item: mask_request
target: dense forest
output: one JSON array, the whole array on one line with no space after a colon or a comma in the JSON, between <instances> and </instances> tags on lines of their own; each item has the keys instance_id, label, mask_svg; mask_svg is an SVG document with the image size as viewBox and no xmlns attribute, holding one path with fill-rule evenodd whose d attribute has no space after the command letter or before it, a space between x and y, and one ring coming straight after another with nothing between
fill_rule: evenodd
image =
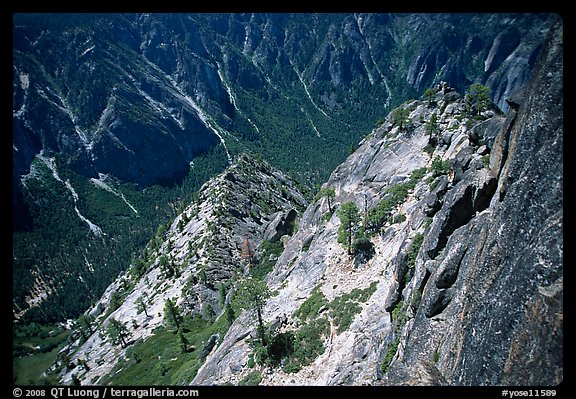
<instances>
[{"instance_id":1,"label":"dense forest","mask_svg":"<svg viewBox=\"0 0 576 399\"><path fill-rule=\"evenodd\" d=\"M71 318L75 319L97 300L112 280L129 267L132 259L136 259L159 227L171 220L176 213L191 200L195 192L208 178L222 170L226 165L226 157L218 146L213 151L196 159L192 172L180 184L169 187L155 186L143 188L110 178L106 183L114 192L104 188L70 170L57 159L56 163L60 178L72 186L78 197L77 203L64 184L48 177L51 173L41 161L35 161L36 177L26 180L26 188L34 191L41 200L31 201L27 204L36 223L31 231L15 232L13 246L13 299L16 306L26 300L25 294L34 287L29 286L31 281L36 282L36 292L54 293L47 296L40 306L32 307L22 315L19 322L53 322ZM94 234L75 212L74 205L78 208L80 214L97 225L102 231L101 235Z\"/></svg>"}]
</instances>

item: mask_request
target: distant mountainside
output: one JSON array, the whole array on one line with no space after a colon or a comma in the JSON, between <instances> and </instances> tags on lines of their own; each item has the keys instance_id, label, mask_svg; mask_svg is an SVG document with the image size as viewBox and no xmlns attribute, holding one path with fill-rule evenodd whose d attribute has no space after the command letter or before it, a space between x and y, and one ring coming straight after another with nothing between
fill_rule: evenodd
<instances>
[{"instance_id":1,"label":"distant mountainside","mask_svg":"<svg viewBox=\"0 0 576 399\"><path fill-rule=\"evenodd\" d=\"M324 182L331 172L392 108L443 80L462 93L473 82L487 84L498 107L507 110L506 98L525 82L555 16L539 14L238 14L14 14L13 19L13 139L14 315L39 320L55 320L79 315L139 253L157 228L185 204L204 181L218 173L246 150L261 154L271 164L310 184ZM85 294L79 302L69 294L78 283Z\"/></svg>"},{"instance_id":2,"label":"distant mountainside","mask_svg":"<svg viewBox=\"0 0 576 399\"><path fill-rule=\"evenodd\" d=\"M484 386L488 385L551 386L563 382L563 25L556 21L525 89L508 99L509 109L506 115L471 95L463 96L445 82L434 87L424 99L407 101L397 107L334 172L308 207L295 182L263 161L244 154L220 175L206 183L197 198L148 244L144 256L132 265L80 319L52 370L61 383L103 384L246 385L451 385ZM255 298L247 308L245 298Z\"/></svg>"}]
</instances>

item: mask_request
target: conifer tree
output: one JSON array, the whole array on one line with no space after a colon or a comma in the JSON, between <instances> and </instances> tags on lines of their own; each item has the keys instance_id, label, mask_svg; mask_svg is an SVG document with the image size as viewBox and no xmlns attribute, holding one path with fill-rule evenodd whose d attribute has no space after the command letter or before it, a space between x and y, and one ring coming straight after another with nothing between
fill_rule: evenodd
<instances>
[{"instance_id":1,"label":"conifer tree","mask_svg":"<svg viewBox=\"0 0 576 399\"><path fill-rule=\"evenodd\" d=\"M323 197L326 197L328 202L328 206L330 214L334 213L333 212L332 203L335 197L335 189L332 187L326 187L321 189L318 193L316 197L316 201Z\"/></svg>"},{"instance_id":2,"label":"conifer tree","mask_svg":"<svg viewBox=\"0 0 576 399\"><path fill-rule=\"evenodd\" d=\"M241 284L235 297L235 300L239 308L249 310L255 310L257 315L258 327L258 335L263 346L266 346L265 332L262 315L263 308L267 300L272 295L265 282L265 281L251 277L247 277Z\"/></svg>"},{"instance_id":3,"label":"conifer tree","mask_svg":"<svg viewBox=\"0 0 576 399\"><path fill-rule=\"evenodd\" d=\"M126 339L129 335L128 329L124 323L115 319L116 318L111 318L106 331L108 336L113 344L116 345L120 344L124 349L127 345Z\"/></svg>"},{"instance_id":4,"label":"conifer tree","mask_svg":"<svg viewBox=\"0 0 576 399\"><path fill-rule=\"evenodd\" d=\"M338 232L338 242L346 246L349 255L352 255L352 241L357 230L360 219L358 206L353 202L347 202L342 204L338 211L338 215L341 222Z\"/></svg>"},{"instance_id":5,"label":"conifer tree","mask_svg":"<svg viewBox=\"0 0 576 399\"><path fill-rule=\"evenodd\" d=\"M164 319L167 326L171 328L175 329L176 332L179 332L181 326L182 318L181 314L179 310L171 299L167 299L165 303L164 310Z\"/></svg>"}]
</instances>

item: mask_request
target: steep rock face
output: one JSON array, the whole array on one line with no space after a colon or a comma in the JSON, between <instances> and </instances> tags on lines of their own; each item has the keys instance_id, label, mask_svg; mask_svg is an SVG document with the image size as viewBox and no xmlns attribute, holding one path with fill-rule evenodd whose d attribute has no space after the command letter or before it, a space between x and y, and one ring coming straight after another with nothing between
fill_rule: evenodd
<instances>
[{"instance_id":1,"label":"steep rock face","mask_svg":"<svg viewBox=\"0 0 576 399\"><path fill-rule=\"evenodd\" d=\"M472 385L555 385L563 380L563 232L563 114L563 48L562 27L560 23L555 28L540 58L536 72L520 100L511 101L512 109L496 140L501 151L492 151L490 176L491 182L484 206L476 209L472 195L466 195L468 186L482 190L486 170L468 172L455 187L453 199L448 199L435 218L418 259L416 277L403 294L408 299L420 288L422 301L407 326L400 345L403 349L391 366L385 380L386 384L404 384L410 381L416 384L438 383ZM469 220L449 228L444 222L457 207ZM428 380L417 376L421 367L433 368L441 378Z\"/></svg>"},{"instance_id":2,"label":"steep rock face","mask_svg":"<svg viewBox=\"0 0 576 399\"><path fill-rule=\"evenodd\" d=\"M69 383L74 375L86 384L97 383L100 378L109 373L119 360L126 357L126 349L113 344L105 334L111 318L131 326L126 341L131 344L153 335L154 329L165 324L163 311L166 301L170 299L188 315L221 314L222 310L218 300L218 289L235 275L243 275L246 271L247 264L241 257L243 243L248 239L252 248L256 248L264 238L266 231L280 215L289 216L307 204L292 180L262 161L244 155L223 173L205 184L200 191L197 202L187 207L160 236L154 238L145 251L145 258L137 261L106 290L102 297L86 314L95 321L83 340L79 329L73 336L73 340L62 352L60 358L67 357L67 363L74 365L65 370L60 378L63 383ZM143 301L146 312L138 305ZM88 367L80 366L80 358Z\"/></svg>"},{"instance_id":3,"label":"steep rock face","mask_svg":"<svg viewBox=\"0 0 576 399\"><path fill-rule=\"evenodd\" d=\"M371 239L373 254L349 256L337 240L339 217L329 213L326 197L309 206L300 221L298 232L290 239L268 278L269 285L280 292L265 305L264 318L269 323L287 319L278 332L303 337L302 327L311 323L326 323L338 317L339 303L376 284L368 296L357 300L351 323L319 332L322 349L298 369L288 368L289 355L279 367L257 366L264 385L439 385L557 384L562 380L563 293L562 182L562 25L556 27L538 65L538 69L521 100L510 99L511 109L506 119L489 111L480 122L465 113L462 99L451 89L438 87L435 104L415 101L402 105L410 114L404 132L388 121L370 135L347 161L335 170L326 185L334 189L333 207L354 200L361 212L373 210L393 190L414 179L414 172L427 168L392 212L405 215L405 220L392 224L391 217ZM193 380L192 384L236 384L253 371L247 364L254 351L248 338L255 329L254 319L246 313L237 320ZM439 128L430 136L426 127L435 112ZM313 298L317 311L304 320L300 317L303 308L310 309ZM437 161L450 161L449 171ZM436 143L430 157L430 143Z\"/></svg>"},{"instance_id":4,"label":"steep rock face","mask_svg":"<svg viewBox=\"0 0 576 399\"><path fill-rule=\"evenodd\" d=\"M414 179L414 186L393 212L407 217L399 223L387 222L371 240L374 252L370 255L349 256L337 239L340 221L336 213L330 214L325 197L308 207L300 219L298 232L286 243L285 249L267 279L269 285L280 293L268 301L264 314L265 321L271 323L286 319L286 324L278 330L285 333L295 332L311 321L303 322L296 314L301 305L317 290L329 301L355 302L358 306L349 326L336 327L334 334L322 334L320 339L325 349L297 372L289 372L280 368L262 368L262 384L283 385L342 385L374 384L378 379L383 349L393 336L390 314L398 302L409 267L404 265L408 248L417 236L429 229L426 214L429 210L430 196L437 196L442 203L445 193L453 188L454 175L443 174L435 179L430 167L433 158L424 150L430 142L439 142L434 155L451 160L466 148L480 148L469 141L471 119L462 114L463 102L454 90L438 88L434 105L418 101L407 102L404 106L409 112L409 122L403 131L388 121L374 131L348 159L334 171L326 185L335 190L334 208L347 201L354 201L363 213L365 209L372 210L388 193L388 189L403 186ZM235 322L222 342L199 371L193 382L199 384L237 383L251 370L245 365L253 350L248 339L255 327L252 315L244 314ZM327 320L328 315L337 315L335 302L311 317L317 321ZM427 132L426 124L433 114L437 115L438 131L431 136ZM372 288L366 300L343 299ZM479 155L473 152L476 167L486 171ZM452 144L440 143L439 138L450 133ZM413 179L412 173L423 168L428 171ZM492 118L503 119L490 113Z\"/></svg>"}]
</instances>

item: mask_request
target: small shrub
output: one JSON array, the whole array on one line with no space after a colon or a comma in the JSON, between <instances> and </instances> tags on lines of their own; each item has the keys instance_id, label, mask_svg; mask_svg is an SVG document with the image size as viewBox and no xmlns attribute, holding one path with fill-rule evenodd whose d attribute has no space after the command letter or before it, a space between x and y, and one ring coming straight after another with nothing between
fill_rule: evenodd
<instances>
[{"instance_id":1,"label":"small shrub","mask_svg":"<svg viewBox=\"0 0 576 399\"><path fill-rule=\"evenodd\" d=\"M368 211L367 220L368 227L372 233L378 231L386 222L390 221L392 211L399 205L405 201L410 191L414 189L417 184L427 174L427 168L424 167L414 170L411 174L407 182L398 184L388 188L384 194L384 198L374 207Z\"/></svg>"},{"instance_id":2,"label":"small shrub","mask_svg":"<svg viewBox=\"0 0 576 399\"><path fill-rule=\"evenodd\" d=\"M447 174L450 170L450 160L444 160L444 161L438 156L437 156L433 159L431 167L433 175L438 176L443 174Z\"/></svg>"},{"instance_id":3,"label":"small shrub","mask_svg":"<svg viewBox=\"0 0 576 399\"><path fill-rule=\"evenodd\" d=\"M392 361L396 353L398 348L399 340L395 340L389 344L388 349L384 357L381 367L382 372L385 373L387 372Z\"/></svg>"},{"instance_id":4,"label":"small shrub","mask_svg":"<svg viewBox=\"0 0 576 399\"><path fill-rule=\"evenodd\" d=\"M411 268L415 267L416 259L416 258L421 247L423 243L424 237L422 234L418 233L414 238L409 248L408 249L406 257L406 263L409 268Z\"/></svg>"},{"instance_id":5,"label":"small shrub","mask_svg":"<svg viewBox=\"0 0 576 399\"><path fill-rule=\"evenodd\" d=\"M431 155L433 154L436 148L436 146L431 144L427 144L423 149L423 151Z\"/></svg>"},{"instance_id":6,"label":"small shrub","mask_svg":"<svg viewBox=\"0 0 576 399\"><path fill-rule=\"evenodd\" d=\"M385 355L381 365L381 371L385 373L387 372L392 361L398 349L399 344L400 340L400 334L402 329L407 321L407 316L403 308L404 306L403 301L400 301L393 310L391 315L392 319L393 326L392 330L394 335L393 340L389 344L388 349Z\"/></svg>"},{"instance_id":7,"label":"small shrub","mask_svg":"<svg viewBox=\"0 0 576 399\"><path fill-rule=\"evenodd\" d=\"M327 319L322 317L305 324L299 329L295 335L294 344L294 349L290 356L284 361L283 370L288 373L298 372L301 368L310 364L319 356L324 353L325 349L323 342L323 335L327 335L329 331L329 324Z\"/></svg>"},{"instance_id":8,"label":"small shrub","mask_svg":"<svg viewBox=\"0 0 576 399\"><path fill-rule=\"evenodd\" d=\"M256 370L251 372L238 383L241 386L258 386L262 380L261 372Z\"/></svg>"},{"instance_id":9,"label":"small shrub","mask_svg":"<svg viewBox=\"0 0 576 399\"><path fill-rule=\"evenodd\" d=\"M254 356L252 355L251 355L248 360L247 365L248 368L253 368L255 365L256 364L254 360Z\"/></svg>"},{"instance_id":10,"label":"small shrub","mask_svg":"<svg viewBox=\"0 0 576 399\"><path fill-rule=\"evenodd\" d=\"M306 299L299 308L294 312L294 316L298 317L301 321L305 322L309 318L311 318L317 315L320 309L328 304L327 298L323 294L317 286L312 292L309 298Z\"/></svg>"},{"instance_id":11,"label":"small shrub","mask_svg":"<svg viewBox=\"0 0 576 399\"><path fill-rule=\"evenodd\" d=\"M279 366L283 358L289 357L294 351L295 343L295 336L293 332L283 332L275 335L268 346L268 360L267 365L274 367Z\"/></svg>"},{"instance_id":12,"label":"small shrub","mask_svg":"<svg viewBox=\"0 0 576 399\"><path fill-rule=\"evenodd\" d=\"M357 234L352 246L355 253L362 252L366 254L372 254L374 251L374 246L369 237L365 232L360 232L362 233Z\"/></svg>"},{"instance_id":13,"label":"small shrub","mask_svg":"<svg viewBox=\"0 0 576 399\"><path fill-rule=\"evenodd\" d=\"M416 309L419 305L421 300L422 292L418 289L413 292L410 304L413 309Z\"/></svg>"}]
</instances>

